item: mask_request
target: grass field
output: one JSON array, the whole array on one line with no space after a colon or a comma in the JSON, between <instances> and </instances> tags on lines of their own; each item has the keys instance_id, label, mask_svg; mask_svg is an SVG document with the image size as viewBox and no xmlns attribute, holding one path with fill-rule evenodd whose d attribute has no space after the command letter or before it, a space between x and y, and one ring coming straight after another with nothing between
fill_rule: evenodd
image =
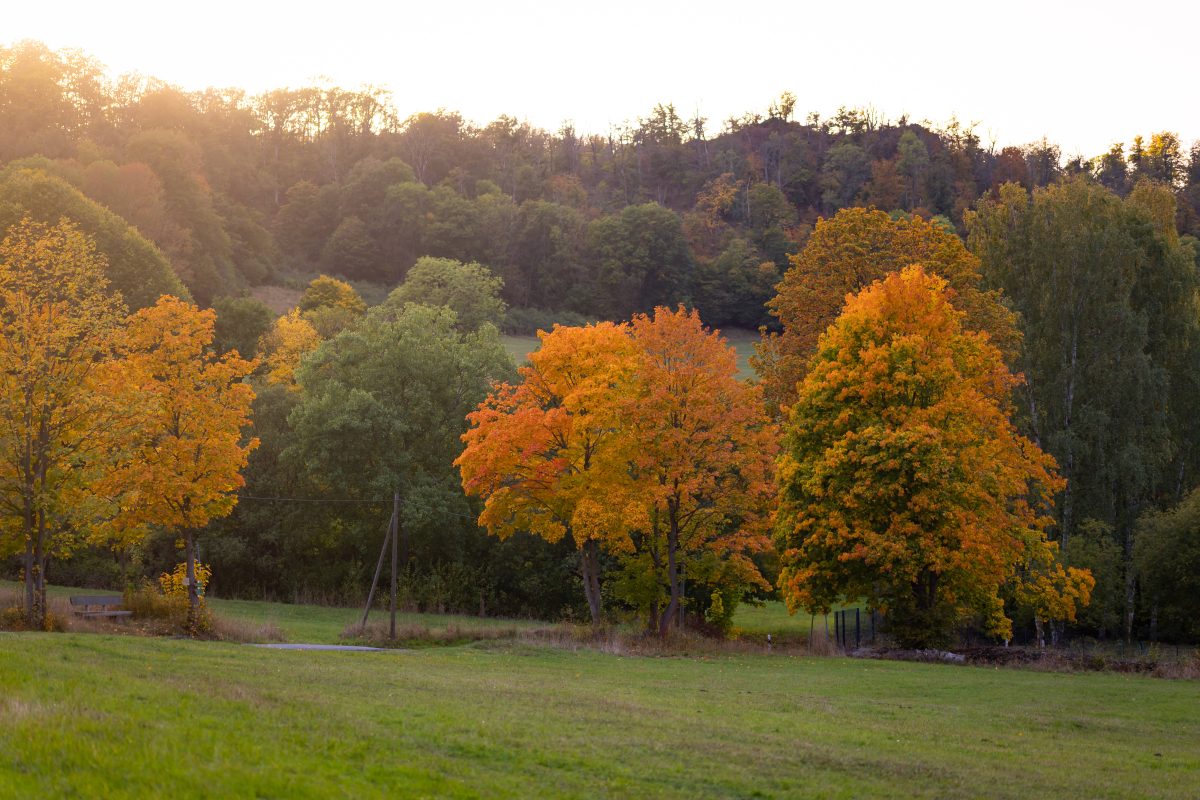
<instances>
[{"instance_id":1,"label":"grass field","mask_svg":"<svg viewBox=\"0 0 1200 800\"><path fill-rule=\"evenodd\" d=\"M755 331L740 329L721 330L721 334L735 350L738 357L739 377L745 380L756 376L749 363L749 358L754 354L754 343L758 341L760 335ZM502 336L504 347L519 366L525 362L529 353L537 349L539 342L536 336L506 334Z\"/></svg>"},{"instance_id":2,"label":"grass field","mask_svg":"<svg viewBox=\"0 0 1200 800\"><path fill-rule=\"evenodd\" d=\"M1196 683L1100 673L1068 674L785 655L621 656L585 648L498 642L382 653L280 652L239 644L76 633L72 634L0 634L0 797L130 797L168 794L189 797L559 796L566 797L1195 797L1200 781L1200 691ZM294 639L327 641L356 615L350 610L215 600L216 612L255 622L276 621ZM739 620L744 627L774 628L797 620L768 605ZM447 620L414 614L413 619L433 626Z\"/></svg>"}]
</instances>

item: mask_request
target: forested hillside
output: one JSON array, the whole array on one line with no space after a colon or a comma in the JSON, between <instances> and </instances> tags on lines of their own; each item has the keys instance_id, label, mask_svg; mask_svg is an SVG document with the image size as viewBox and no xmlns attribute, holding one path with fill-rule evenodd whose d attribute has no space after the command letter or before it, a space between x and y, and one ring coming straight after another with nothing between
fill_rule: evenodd
<instances>
[{"instance_id":1,"label":"forested hillside","mask_svg":"<svg viewBox=\"0 0 1200 800\"><path fill-rule=\"evenodd\" d=\"M32 196L77 189L76 208L90 199L126 221L159 250L201 304L263 284L308 278L320 271L389 288L400 282L418 256L433 255L486 264L504 279L503 297L510 306L613 318L681 302L698 306L709 325L753 327L774 322L763 306L818 217L855 204L944 220L962 233L966 210L1007 181L1032 189L1080 173L1123 196L1143 177L1167 184L1176 192L1178 230L1183 234L1200 232L1200 145L1188 150L1174 133L1152 133L1089 159L1061 153L1051 140L1000 148L981 140L972 125L883 119L869 110L843 109L831 118L803 117L803 96L785 95L765 109L724 121L682 116L668 100L626 126L608 131L538 130L510 116L482 124L442 109L399 119L386 89L322 86L281 89L254 96L232 88L188 93L146 76L113 77L83 52L56 52L27 41L0 50L0 155L8 185L23 183L24 192L5 187L0 212L9 218L21 207L45 216Z\"/></svg>"}]
</instances>

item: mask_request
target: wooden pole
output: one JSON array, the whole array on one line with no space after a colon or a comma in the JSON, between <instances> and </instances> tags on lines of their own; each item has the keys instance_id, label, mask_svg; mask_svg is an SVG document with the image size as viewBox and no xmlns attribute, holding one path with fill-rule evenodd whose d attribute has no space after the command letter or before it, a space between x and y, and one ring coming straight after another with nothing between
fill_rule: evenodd
<instances>
[{"instance_id":1,"label":"wooden pole","mask_svg":"<svg viewBox=\"0 0 1200 800\"><path fill-rule=\"evenodd\" d=\"M371 609L378 582L389 543L391 541L394 519L389 521L383 544L379 556L367 600L362 619L360 623L360 628L365 628L369 613Z\"/></svg>"},{"instance_id":2,"label":"wooden pole","mask_svg":"<svg viewBox=\"0 0 1200 800\"><path fill-rule=\"evenodd\" d=\"M396 636L396 625L398 582L398 534L399 528L400 498L399 491L394 491L391 539L392 543L391 558L391 587L390 610L390 639L395 640Z\"/></svg>"}]
</instances>

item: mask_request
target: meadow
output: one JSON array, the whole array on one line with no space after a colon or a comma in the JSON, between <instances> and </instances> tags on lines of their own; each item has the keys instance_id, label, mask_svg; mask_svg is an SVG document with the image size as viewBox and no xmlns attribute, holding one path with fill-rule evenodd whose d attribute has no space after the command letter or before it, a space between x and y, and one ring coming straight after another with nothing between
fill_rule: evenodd
<instances>
[{"instance_id":1,"label":"meadow","mask_svg":"<svg viewBox=\"0 0 1200 800\"><path fill-rule=\"evenodd\" d=\"M235 643L82 633L22 634L0 634L0 796L121 797L153 795L253 797L409 796L714 797L1193 797L1200 780L1200 698L1196 683L1105 673L1056 673L791 655L796 651L647 656L565 640L555 643L513 639L383 652L284 652ZM273 623L292 641L334 641L358 611L215 599L215 613L250 623ZM800 621L769 605L738 618L744 629L775 630ZM406 625L531 625L536 623L404 614Z\"/></svg>"}]
</instances>

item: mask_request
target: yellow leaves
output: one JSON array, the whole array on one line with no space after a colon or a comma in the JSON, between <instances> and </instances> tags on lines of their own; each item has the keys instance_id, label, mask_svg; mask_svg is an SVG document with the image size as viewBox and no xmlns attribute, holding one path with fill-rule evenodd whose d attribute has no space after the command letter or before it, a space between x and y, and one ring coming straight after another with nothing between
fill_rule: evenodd
<instances>
[{"instance_id":1,"label":"yellow leaves","mask_svg":"<svg viewBox=\"0 0 1200 800\"><path fill-rule=\"evenodd\" d=\"M915 263L947 281L946 299L967 315L969 329L986 332L1008 357L1014 355L1020 342L1015 318L994 295L979 290L979 262L955 235L917 217L896 220L875 209L845 208L829 219L819 220L802 253L791 257L792 264L779 285L778 293L769 306L784 327L783 335L767 337L758 352L757 365L763 373L768 400L788 406L794 400L797 383L803 376L821 335L836 318L849 298L870 284Z\"/></svg>"},{"instance_id":2,"label":"yellow leaves","mask_svg":"<svg viewBox=\"0 0 1200 800\"><path fill-rule=\"evenodd\" d=\"M276 319L272 327L260 340L259 349L262 354L266 368L266 376L269 383L284 385L293 390L298 390L295 380L295 372L302 356L316 349L321 340L319 335L311 323L302 317L299 309L292 309L289 313Z\"/></svg>"},{"instance_id":3,"label":"yellow leaves","mask_svg":"<svg viewBox=\"0 0 1200 800\"><path fill-rule=\"evenodd\" d=\"M1011 379L999 350L984 335L966 330L966 315L950 303L948 281L911 265L850 297L841 316L820 338L817 351L788 418L786 454L781 460L780 541L788 550L782 587L791 604L821 609L842 595L873 597L877 602L911 601L912 587L933 577L941 598L958 612L993 613L999 588L1029 559L1046 550L1044 531L1049 521L1042 510L1060 484L1053 460L1016 432L1006 414ZM1047 573L1060 596L1082 596L1079 577ZM999 611L992 627L1001 631L1006 623Z\"/></svg>"},{"instance_id":4,"label":"yellow leaves","mask_svg":"<svg viewBox=\"0 0 1200 800\"><path fill-rule=\"evenodd\" d=\"M121 345L123 359L115 365L115 376L126 388L127 417L136 421L133 437L117 471L111 476L111 486L132 498L121 515L126 525L158 524L171 528L195 528L231 511L236 501L233 493L244 483L240 473L258 440L242 441L242 429L247 426L254 392L244 379L256 366L233 352L217 358L211 348L215 315L172 297L162 297L155 306L141 310L128 320Z\"/></svg>"},{"instance_id":5,"label":"yellow leaves","mask_svg":"<svg viewBox=\"0 0 1200 800\"><path fill-rule=\"evenodd\" d=\"M114 421L106 398L96 379L97 367L111 356L113 331L122 313L120 298L107 293L103 258L96 253L92 241L66 220L51 226L24 219L6 234L0 246L0 432L0 485L6 486L4 500L12 517L0 530L0 535L33 541L36 552L68 548L67 532L104 513L104 503L89 488L104 460L105 431ZM30 526L39 509L49 521L44 540Z\"/></svg>"},{"instance_id":6,"label":"yellow leaves","mask_svg":"<svg viewBox=\"0 0 1200 800\"><path fill-rule=\"evenodd\" d=\"M310 311L325 307L341 308L360 316L366 313L366 303L348 283L323 274L309 283L301 299L299 307L300 311Z\"/></svg>"}]
</instances>

